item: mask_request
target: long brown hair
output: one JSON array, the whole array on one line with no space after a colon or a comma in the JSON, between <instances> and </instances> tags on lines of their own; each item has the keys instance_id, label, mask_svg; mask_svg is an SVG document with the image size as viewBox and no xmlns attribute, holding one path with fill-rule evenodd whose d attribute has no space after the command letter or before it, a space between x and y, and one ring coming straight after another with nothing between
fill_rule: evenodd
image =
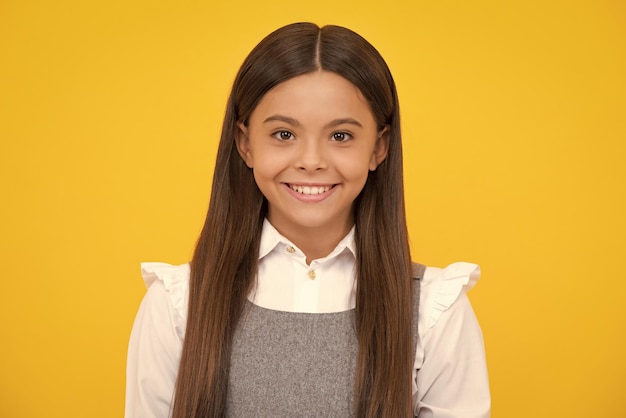
<instances>
[{"instance_id":1,"label":"long brown hair","mask_svg":"<svg viewBox=\"0 0 626 418\"><path fill-rule=\"evenodd\" d=\"M174 398L173 418L221 417L225 415L231 350L233 335L255 278L262 224L267 211L267 203L255 183L252 172L244 163L236 149L235 134L238 122L246 123L261 98L273 87L291 78L320 69L337 73L358 87L369 103L375 119L380 127L389 126L389 151L385 160L369 177L355 204L357 263L357 287L355 321L359 347L355 380L354 411L358 417L412 417L411 373L412 365L410 258L404 206L399 108L395 84L386 63L373 46L353 31L336 25L320 27L311 23L297 23L277 29L260 42L244 61L237 75L228 101L218 152L208 213L192 259L187 325Z\"/></svg>"}]
</instances>

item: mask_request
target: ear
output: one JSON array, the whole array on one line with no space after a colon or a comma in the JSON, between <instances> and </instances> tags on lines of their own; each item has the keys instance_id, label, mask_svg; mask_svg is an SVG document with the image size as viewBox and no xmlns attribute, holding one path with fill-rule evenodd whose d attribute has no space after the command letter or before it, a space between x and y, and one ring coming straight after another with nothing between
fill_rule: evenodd
<instances>
[{"instance_id":1,"label":"ear","mask_svg":"<svg viewBox=\"0 0 626 418\"><path fill-rule=\"evenodd\" d=\"M253 160L249 142L248 127L242 122L237 122L237 128L235 132L235 140L238 152L241 157L245 163L249 168L253 168Z\"/></svg>"},{"instance_id":2,"label":"ear","mask_svg":"<svg viewBox=\"0 0 626 418\"><path fill-rule=\"evenodd\" d=\"M389 142L389 127L387 124L383 129L378 132L378 136L375 144L373 153L370 160L369 169L371 171L375 171L378 166L384 161L386 157L388 152Z\"/></svg>"}]
</instances>

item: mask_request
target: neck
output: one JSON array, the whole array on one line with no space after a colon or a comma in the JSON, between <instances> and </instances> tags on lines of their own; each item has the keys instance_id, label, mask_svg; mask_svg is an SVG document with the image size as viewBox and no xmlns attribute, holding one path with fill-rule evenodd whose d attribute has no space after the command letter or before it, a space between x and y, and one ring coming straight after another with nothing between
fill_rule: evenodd
<instances>
[{"instance_id":1,"label":"neck","mask_svg":"<svg viewBox=\"0 0 626 418\"><path fill-rule=\"evenodd\" d=\"M328 256L336 247L339 242L344 238L349 231L348 229L332 236L326 233L313 230L306 234L305 239L300 241L292 240L297 247L306 255L306 263L309 264L314 260Z\"/></svg>"},{"instance_id":2,"label":"neck","mask_svg":"<svg viewBox=\"0 0 626 418\"><path fill-rule=\"evenodd\" d=\"M340 225L334 225L331 227L313 227L307 228L300 226L291 228L287 225L278 225L272 224L280 233L296 245L306 256L306 263L310 264L313 260L325 257L331 253L337 245L348 233L354 224L351 220Z\"/></svg>"}]
</instances>

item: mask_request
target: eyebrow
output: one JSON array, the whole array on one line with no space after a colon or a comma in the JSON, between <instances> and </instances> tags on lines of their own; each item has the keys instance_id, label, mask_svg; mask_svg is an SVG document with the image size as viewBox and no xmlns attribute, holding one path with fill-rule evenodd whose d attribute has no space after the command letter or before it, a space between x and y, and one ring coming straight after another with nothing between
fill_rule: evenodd
<instances>
[{"instance_id":1,"label":"eyebrow","mask_svg":"<svg viewBox=\"0 0 626 418\"><path fill-rule=\"evenodd\" d=\"M340 119L336 119L327 124L325 127L332 127L344 124L351 124L359 127L363 127L361 123L356 120L352 118L344 118Z\"/></svg>"},{"instance_id":2,"label":"eyebrow","mask_svg":"<svg viewBox=\"0 0 626 418\"><path fill-rule=\"evenodd\" d=\"M265 119L263 123L267 123L273 121L282 121L294 126L298 126L300 125L298 121L292 118L286 116L280 115L274 115Z\"/></svg>"},{"instance_id":3,"label":"eyebrow","mask_svg":"<svg viewBox=\"0 0 626 418\"><path fill-rule=\"evenodd\" d=\"M341 118L333 120L324 126L326 128L333 127L344 124L351 124L359 127L363 127L362 124L355 119L351 118ZM263 123L266 123L274 121L281 121L289 124L293 126L300 126L300 123L295 119L286 116L280 115L274 115L265 119Z\"/></svg>"}]
</instances>

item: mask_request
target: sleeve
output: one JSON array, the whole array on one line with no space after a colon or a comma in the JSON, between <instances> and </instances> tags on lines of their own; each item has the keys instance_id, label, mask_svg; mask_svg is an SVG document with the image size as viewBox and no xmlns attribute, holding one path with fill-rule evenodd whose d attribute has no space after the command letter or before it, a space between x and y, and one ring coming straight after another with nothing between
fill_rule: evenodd
<instances>
[{"instance_id":1,"label":"sleeve","mask_svg":"<svg viewBox=\"0 0 626 418\"><path fill-rule=\"evenodd\" d=\"M185 320L184 315L186 311L185 299L188 283L188 274L185 266L172 266L160 263L142 263L142 273L148 288L137 313L131 333L127 358L125 418L149 417L154 418L167 418L170 414L181 351Z\"/></svg>"},{"instance_id":2,"label":"sleeve","mask_svg":"<svg viewBox=\"0 0 626 418\"><path fill-rule=\"evenodd\" d=\"M428 268L423 280L420 307L419 331L415 365L414 412L419 418L488 418L490 414L490 395L484 345L481 330L466 293L476 282L480 275L479 266L467 263L455 263L444 269Z\"/></svg>"}]
</instances>

